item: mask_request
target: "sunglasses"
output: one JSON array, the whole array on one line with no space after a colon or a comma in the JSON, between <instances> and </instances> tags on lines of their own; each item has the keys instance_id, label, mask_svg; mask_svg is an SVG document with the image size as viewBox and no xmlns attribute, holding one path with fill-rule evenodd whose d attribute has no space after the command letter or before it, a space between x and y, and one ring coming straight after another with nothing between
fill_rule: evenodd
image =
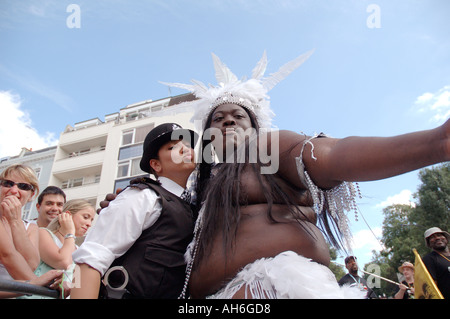
<instances>
[{"instance_id":1,"label":"sunglasses","mask_svg":"<svg viewBox=\"0 0 450 319\"><path fill-rule=\"evenodd\" d=\"M27 183L16 183L10 180L0 180L0 185L3 187L12 188L15 184L21 190L26 191L30 191L34 190L34 187L31 185Z\"/></svg>"}]
</instances>

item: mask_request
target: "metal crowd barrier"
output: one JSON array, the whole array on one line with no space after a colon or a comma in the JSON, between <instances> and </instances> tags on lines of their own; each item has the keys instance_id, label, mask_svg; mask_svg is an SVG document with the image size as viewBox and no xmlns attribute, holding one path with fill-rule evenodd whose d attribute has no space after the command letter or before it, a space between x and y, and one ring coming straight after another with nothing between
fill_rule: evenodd
<instances>
[{"instance_id":1,"label":"metal crowd barrier","mask_svg":"<svg viewBox=\"0 0 450 319\"><path fill-rule=\"evenodd\" d=\"M37 295L55 298L59 298L59 291L48 288L27 283L10 280L0 279L0 291L29 295Z\"/></svg>"}]
</instances>

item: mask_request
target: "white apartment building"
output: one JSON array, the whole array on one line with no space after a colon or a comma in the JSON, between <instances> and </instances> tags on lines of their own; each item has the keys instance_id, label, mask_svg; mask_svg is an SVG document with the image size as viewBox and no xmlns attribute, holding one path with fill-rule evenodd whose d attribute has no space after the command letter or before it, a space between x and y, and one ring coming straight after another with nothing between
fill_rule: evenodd
<instances>
[{"instance_id":1,"label":"white apartment building","mask_svg":"<svg viewBox=\"0 0 450 319\"><path fill-rule=\"evenodd\" d=\"M106 115L105 120L101 122L98 118L76 123L73 127L68 125L60 137L56 152L51 175L48 184L60 187L66 194L67 200L80 198L88 200L97 207L99 202L105 198L106 194L115 192L116 188L123 188L135 177L147 174L140 170L139 164L143 151L143 142L148 132L157 125L168 122L174 122L186 128L194 129L194 124L190 122L193 112L193 108L177 105L181 102L194 99L191 93L153 101L145 101L126 106L116 113Z\"/></svg>"}]
</instances>

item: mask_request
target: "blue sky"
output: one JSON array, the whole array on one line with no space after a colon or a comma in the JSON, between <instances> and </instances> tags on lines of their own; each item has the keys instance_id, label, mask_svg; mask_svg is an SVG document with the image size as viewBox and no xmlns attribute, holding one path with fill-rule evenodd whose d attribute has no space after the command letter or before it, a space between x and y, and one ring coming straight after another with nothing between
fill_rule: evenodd
<instances>
[{"instance_id":1,"label":"blue sky","mask_svg":"<svg viewBox=\"0 0 450 319\"><path fill-rule=\"evenodd\" d=\"M168 89L157 81L188 83L192 79L215 84L211 52L215 53L239 76L249 75L265 49L269 60L267 74L275 71L283 64L304 52L316 49L310 59L270 92L272 107L276 115L274 123L277 127L311 134L322 131L334 137L359 136L386 136L433 128L443 123L450 113L450 2L445 0L410 1L278 0L194 0L188 1L168 0L126 1L0 0L0 139L0 157L17 155L22 147L37 149L54 144L66 126L115 112L129 104L150 99L155 100L169 96ZM379 235L382 219L382 207L389 202L403 200L415 192L419 183L416 171L391 179L360 184L364 198L358 201L361 211L371 228ZM370 260L371 250L380 248L361 217L357 223L350 213L355 240L355 253L362 264ZM67 21L73 11L67 12L69 4L77 4L80 10L80 28L68 28ZM185 93L173 89L172 94Z\"/></svg>"}]
</instances>

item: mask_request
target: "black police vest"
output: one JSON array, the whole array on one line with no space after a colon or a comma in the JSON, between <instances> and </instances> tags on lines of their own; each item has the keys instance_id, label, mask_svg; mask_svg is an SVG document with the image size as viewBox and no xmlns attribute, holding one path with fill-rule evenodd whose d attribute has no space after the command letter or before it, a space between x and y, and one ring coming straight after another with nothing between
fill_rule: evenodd
<instances>
[{"instance_id":1,"label":"black police vest","mask_svg":"<svg viewBox=\"0 0 450 319\"><path fill-rule=\"evenodd\" d=\"M159 183L147 178L143 178L132 181L130 187L136 187L140 189L150 188L156 192L162 200L162 209L160 217L152 226L146 229L127 252L113 262L112 267L121 265L128 271L129 281L126 288L129 293L128 297L143 298L166 299L177 298L180 294L184 285L186 265L184 258L184 254L188 245L192 241L195 221L189 204L160 186Z\"/></svg>"}]
</instances>

